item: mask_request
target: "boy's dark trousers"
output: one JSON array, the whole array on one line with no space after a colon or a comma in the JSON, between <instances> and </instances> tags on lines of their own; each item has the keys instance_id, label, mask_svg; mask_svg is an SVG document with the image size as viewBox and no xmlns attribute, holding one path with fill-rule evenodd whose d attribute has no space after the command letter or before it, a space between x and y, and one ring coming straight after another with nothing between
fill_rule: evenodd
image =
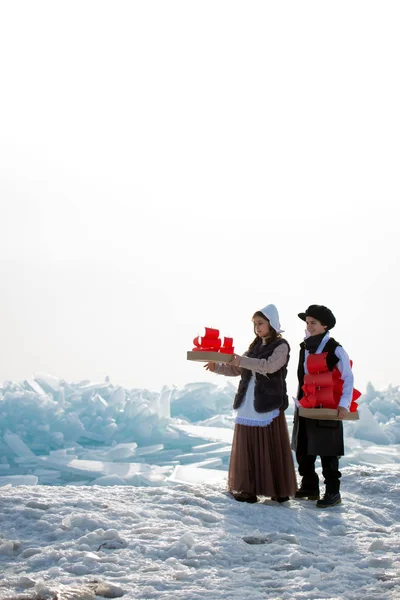
<instances>
[{"instance_id":1,"label":"boy's dark trousers","mask_svg":"<svg viewBox=\"0 0 400 600\"><path fill-rule=\"evenodd\" d=\"M319 479L315 469L316 455L309 455L302 452L296 452L296 457L298 464L298 470L302 480L301 487L306 490L319 490ZM337 493L340 489L340 481L341 473L339 470L339 457L335 456L320 456L323 475L325 480L326 492L331 493Z\"/></svg>"},{"instance_id":2,"label":"boy's dark trousers","mask_svg":"<svg viewBox=\"0 0 400 600\"><path fill-rule=\"evenodd\" d=\"M298 465L298 469L299 473L302 478L301 488L305 490L315 491L319 489L319 479L315 469L315 462L318 455L308 454L308 443L306 425L306 419L299 416L298 441L297 439L296 457ZM339 456L325 455L320 455L323 475L325 480L326 492L331 493L338 493L340 489L340 480L341 474L339 470Z\"/></svg>"}]
</instances>

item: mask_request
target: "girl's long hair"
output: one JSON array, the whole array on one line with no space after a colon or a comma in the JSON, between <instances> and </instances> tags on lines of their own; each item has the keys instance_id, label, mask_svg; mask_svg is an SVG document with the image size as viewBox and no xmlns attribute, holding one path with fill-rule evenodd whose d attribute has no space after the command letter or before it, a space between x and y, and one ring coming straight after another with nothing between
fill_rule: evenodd
<instances>
[{"instance_id":1,"label":"girl's long hair","mask_svg":"<svg viewBox=\"0 0 400 600\"><path fill-rule=\"evenodd\" d=\"M256 317L260 317L263 319L268 321L270 328L270 332L268 337L264 338L265 342L266 346L267 345L272 342L281 337L282 337L280 333L279 335L276 330L271 326L269 321L261 311L256 311L252 317L252 322ZM260 340L260 338L257 334L254 340L253 340L249 346L248 350L251 351L259 340Z\"/></svg>"}]
</instances>

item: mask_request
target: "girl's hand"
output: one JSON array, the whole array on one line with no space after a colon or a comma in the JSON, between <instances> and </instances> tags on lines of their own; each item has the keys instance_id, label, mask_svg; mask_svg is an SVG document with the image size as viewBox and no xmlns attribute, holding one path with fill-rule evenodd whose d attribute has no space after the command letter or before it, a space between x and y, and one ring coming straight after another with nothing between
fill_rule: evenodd
<instances>
[{"instance_id":1,"label":"girl's hand","mask_svg":"<svg viewBox=\"0 0 400 600\"><path fill-rule=\"evenodd\" d=\"M202 367L209 371L214 372L216 371L216 363L214 362L208 362Z\"/></svg>"},{"instance_id":2,"label":"girl's hand","mask_svg":"<svg viewBox=\"0 0 400 600\"><path fill-rule=\"evenodd\" d=\"M342 407L339 406L338 408L337 415L339 419L341 419L345 418L345 417L348 412L348 410L346 408Z\"/></svg>"},{"instance_id":3,"label":"girl's hand","mask_svg":"<svg viewBox=\"0 0 400 600\"><path fill-rule=\"evenodd\" d=\"M240 365L241 356L235 354L233 360L228 363L230 365L234 366L239 367Z\"/></svg>"}]
</instances>

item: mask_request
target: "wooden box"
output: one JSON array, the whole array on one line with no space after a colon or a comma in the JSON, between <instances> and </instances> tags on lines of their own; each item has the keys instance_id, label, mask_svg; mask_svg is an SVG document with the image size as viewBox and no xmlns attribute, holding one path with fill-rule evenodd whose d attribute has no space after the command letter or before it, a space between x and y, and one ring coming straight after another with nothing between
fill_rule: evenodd
<instances>
[{"instance_id":1,"label":"wooden box","mask_svg":"<svg viewBox=\"0 0 400 600\"><path fill-rule=\"evenodd\" d=\"M359 415L358 411L352 412L347 412L345 417L342 419L338 419L336 409L318 408L307 408L299 407L299 415L306 418L328 420L359 420Z\"/></svg>"},{"instance_id":2,"label":"wooden box","mask_svg":"<svg viewBox=\"0 0 400 600\"><path fill-rule=\"evenodd\" d=\"M187 351L187 360L199 362L215 362L228 363L232 361L235 355L231 354L226 354L218 352L212 351Z\"/></svg>"}]
</instances>

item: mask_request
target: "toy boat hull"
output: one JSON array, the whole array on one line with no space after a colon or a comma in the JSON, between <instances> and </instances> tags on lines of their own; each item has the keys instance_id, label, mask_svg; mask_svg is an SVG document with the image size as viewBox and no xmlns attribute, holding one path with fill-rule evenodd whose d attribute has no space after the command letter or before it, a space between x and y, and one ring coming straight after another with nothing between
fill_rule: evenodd
<instances>
[{"instance_id":1,"label":"toy boat hull","mask_svg":"<svg viewBox=\"0 0 400 600\"><path fill-rule=\"evenodd\" d=\"M234 356L233 354L226 354L218 352L210 351L187 351L187 360L199 362L215 362L228 363L232 361Z\"/></svg>"},{"instance_id":2,"label":"toy boat hull","mask_svg":"<svg viewBox=\"0 0 400 600\"><path fill-rule=\"evenodd\" d=\"M345 417L342 419L338 419L337 414L337 409L319 408L307 408L299 407L299 416L307 418L315 419L330 420L359 420L359 415L358 411L352 412L347 412Z\"/></svg>"}]
</instances>

